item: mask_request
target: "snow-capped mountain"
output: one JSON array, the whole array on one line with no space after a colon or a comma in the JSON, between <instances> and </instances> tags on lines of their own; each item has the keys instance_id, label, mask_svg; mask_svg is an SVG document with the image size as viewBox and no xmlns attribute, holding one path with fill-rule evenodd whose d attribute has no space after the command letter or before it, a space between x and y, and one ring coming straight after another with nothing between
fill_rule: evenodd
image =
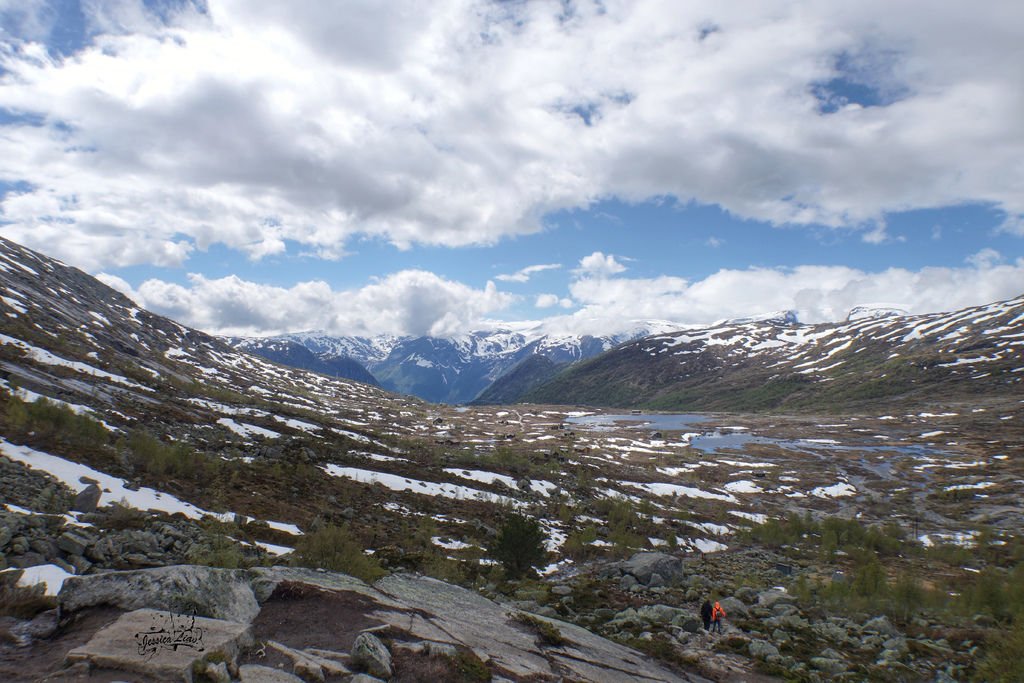
<instances>
[{"instance_id":1,"label":"snow-capped mountain","mask_svg":"<svg viewBox=\"0 0 1024 683\"><path fill-rule=\"evenodd\" d=\"M823 409L873 402L926 401L935 398L966 400L972 395L1001 396L1020 395L1024 378L1024 301L1024 297L948 313L901 315L891 307L867 307L843 323L801 324L790 316L771 316L760 320L730 321L706 327L655 335L623 345L592 360L573 366L516 397L501 391L504 400L650 407L689 410L703 409L746 410L785 407Z\"/></svg>"},{"instance_id":2,"label":"snow-capped mountain","mask_svg":"<svg viewBox=\"0 0 1024 683\"><path fill-rule=\"evenodd\" d=\"M619 334L599 336L547 332L541 324L529 323L472 332L448 338L382 336L370 338L354 336L334 336L321 332L306 332L272 337L228 340L235 346L285 364L293 364L280 350L292 344L302 345L328 366L343 358L362 364L384 388L441 403L465 403L473 400L496 380L531 356L542 355L557 366L593 357L627 341L657 333L679 330L682 326L662 321L636 321ZM311 365L301 365L310 369L319 369Z\"/></svg>"}]
</instances>

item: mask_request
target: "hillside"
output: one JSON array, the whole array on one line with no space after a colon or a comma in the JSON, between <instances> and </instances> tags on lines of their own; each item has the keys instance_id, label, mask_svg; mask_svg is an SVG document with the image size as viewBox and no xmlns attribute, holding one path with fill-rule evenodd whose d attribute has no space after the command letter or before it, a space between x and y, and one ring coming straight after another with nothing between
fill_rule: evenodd
<instances>
[{"instance_id":1,"label":"hillside","mask_svg":"<svg viewBox=\"0 0 1024 683\"><path fill-rule=\"evenodd\" d=\"M564 363L557 364L543 355L534 355L527 358L496 380L482 392L472 403L476 405L501 404L505 403L510 404L518 402L523 395L533 388L549 380L568 364Z\"/></svg>"},{"instance_id":2,"label":"hillside","mask_svg":"<svg viewBox=\"0 0 1024 683\"><path fill-rule=\"evenodd\" d=\"M910 316L881 311L836 324L806 325L787 317L748 321L732 321L705 328L653 336L627 344L591 360L572 365L556 377L517 396L519 401L647 408L663 410L810 411L842 412L885 409L889 406L923 406L933 401L968 402L978 396L1019 396L1024 378L1024 296L1008 301L946 313Z\"/></svg>"},{"instance_id":3,"label":"hillside","mask_svg":"<svg viewBox=\"0 0 1024 683\"><path fill-rule=\"evenodd\" d=\"M464 681L823 679L841 673L858 680L967 678L1000 655L1002 625L1017 608L1024 507L1024 405L1016 388L986 389L976 370L962 379L980 388L965 404L934 391L927 410L850 413L841 419L804 416L628 414L554 406L447 406L428 403L360 383L279 365L139 308L88 274L0 239L0 552L0 678L7 680L162 680L126 673L100 655L106 628L163 613L195 613L238 635L238 651L198 666L204 680L245 680L250 666L266 665L308 680L347 681L353 669L368 666L355 653L355 641L375 632L393 660L395 680ZM888 330L929 339L925 324L948 325L943 336L1012 326L1018 303L1009 302ZM512 529L513 511L536 525L536 568L518 577L502 559L501 540ZM795 335L808 341L811 328L783 320L735 323L764 334L745 343L752 347ZM695 616L703 599L720 596L729 614L723 635L708 634ZM719 339L705 330L645 339L668 354ZM989 334L983 361L959 363L952 370L999 365L1016 331ZM829 363L814 354L816 373L840 359L843 341L830 337L813 340L835 350ZM246 625L260 644L242 642Z\"/></svg>"},{"instance_id":4,"label":"hillside","mask_svg":"<svg viewBox=\"0 0 1024 683\"><path fill-rule=\"evenodd\" d=\"M230 338L226 341L234 348L246 351L283 365L312 371L337 378L349 379L366 384L379 385L375 377L359 362L346 355L318 355L305 346L295 341L287 339L266 340L246 338Z\"/></svg>"}]
</instances>

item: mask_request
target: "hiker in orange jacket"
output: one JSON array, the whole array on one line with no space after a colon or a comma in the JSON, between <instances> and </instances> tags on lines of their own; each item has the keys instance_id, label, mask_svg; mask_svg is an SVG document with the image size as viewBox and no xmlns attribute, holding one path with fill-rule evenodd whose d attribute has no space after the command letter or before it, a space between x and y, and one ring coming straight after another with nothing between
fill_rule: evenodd
<instances>
[{"instance_id":1,"label":"hiker in orange jacket","mask_svg":"<svg viewBox=\"0 0 1024 683\"><path fill-rule=\"evenodd\" d=\"M717 628L718 633L722 633L721 621L726 615L725 610L721 607L720 602L716 601L712 610L712 619L711 632L715 632Z\"/></svg>"}]
</instances>

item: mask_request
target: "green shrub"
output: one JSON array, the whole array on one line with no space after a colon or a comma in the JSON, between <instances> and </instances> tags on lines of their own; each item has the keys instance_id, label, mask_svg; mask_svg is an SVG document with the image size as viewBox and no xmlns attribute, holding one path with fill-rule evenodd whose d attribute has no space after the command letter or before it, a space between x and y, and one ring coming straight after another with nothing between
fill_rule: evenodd
<instances>
[{"instance_id":1,"label":"green shrub","mask_svg":"<svg viewBox=\"0 0 1024 683\"><path fill-rule=\"evenodd\" d=\"M297 565L342 572L369 582L377 580L386 573L377 559L364 553L362 548L353 537L347 526L338 526L328 525L303 536L296 546L294 555Z\"/></svg>"},{"instance_id":2,"label":"green shrub","mask_svg":"<svg viewBox=\"0 0 1024 683\"><path fill-rule=\"evenodd\" d=\"M505 519L490 550L494 558L501 562L508 578L519 578L546 561L545 535L537 520L527 518L514 512Z\"/></svg>"},{"instance_id":3,"label":"green shrub","mask_svg":"<svg viewBox=\"0 0 1024 683\"><path fill-rule=\"evenodd\" d=\"M558 628L549 622L526 612L517 612L512 615L513 620L526 626L536 633L543 644L557 647L565 644L567 641Z\"/></svg>"},{"instance_id":4,"label":"green shrub","mask_svg":"<svg viewBox=\"0 0 1024 683\"><path fill-rule=\"evenodd\" d=\"M188 559L192 564L231 569L236 569L245 565L245 557L239 544L226 536L219 534L210 534L202 542L193 545L188 554Z\"/></svg>"},{"instance_id":5,"label":"green shrub","mask_svg":"<svg viewBox=\"0 0 1024 683\"><path fill-rule=\"evenodd\" d=\"M986 683L1017 683L1024 680L1024 659L1021 655L1024 650L1024 614L1018 616L1012 628L992 639L988 646L984 657L979 664L975 673L975 680L982 681Z\"/></svg>"}]
</instances>

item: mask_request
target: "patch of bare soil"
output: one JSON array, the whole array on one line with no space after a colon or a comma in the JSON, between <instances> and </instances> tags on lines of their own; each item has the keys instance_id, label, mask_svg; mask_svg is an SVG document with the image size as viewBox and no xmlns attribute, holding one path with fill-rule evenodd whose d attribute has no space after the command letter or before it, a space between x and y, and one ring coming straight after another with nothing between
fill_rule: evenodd
<instances>
[{"instance_id":1,"label":"patch of bare soil","mask_svg":"<svg viewBox=\"0 0 1024 683\"><path fill-rule=\"evenodd\" d=\"M348 653L356 637L362 630L380 625L379 621L366 616L378 606L372 599L350 592L336 593L301 584L282 582L263 605L259 614L251 624L256 642L276 641L295 649L316 648ZM273 667L286 660L270 648L266 648L261 656L259 648L241 657L240 663L255 663Z\"/></svg>"}]
</instances>

